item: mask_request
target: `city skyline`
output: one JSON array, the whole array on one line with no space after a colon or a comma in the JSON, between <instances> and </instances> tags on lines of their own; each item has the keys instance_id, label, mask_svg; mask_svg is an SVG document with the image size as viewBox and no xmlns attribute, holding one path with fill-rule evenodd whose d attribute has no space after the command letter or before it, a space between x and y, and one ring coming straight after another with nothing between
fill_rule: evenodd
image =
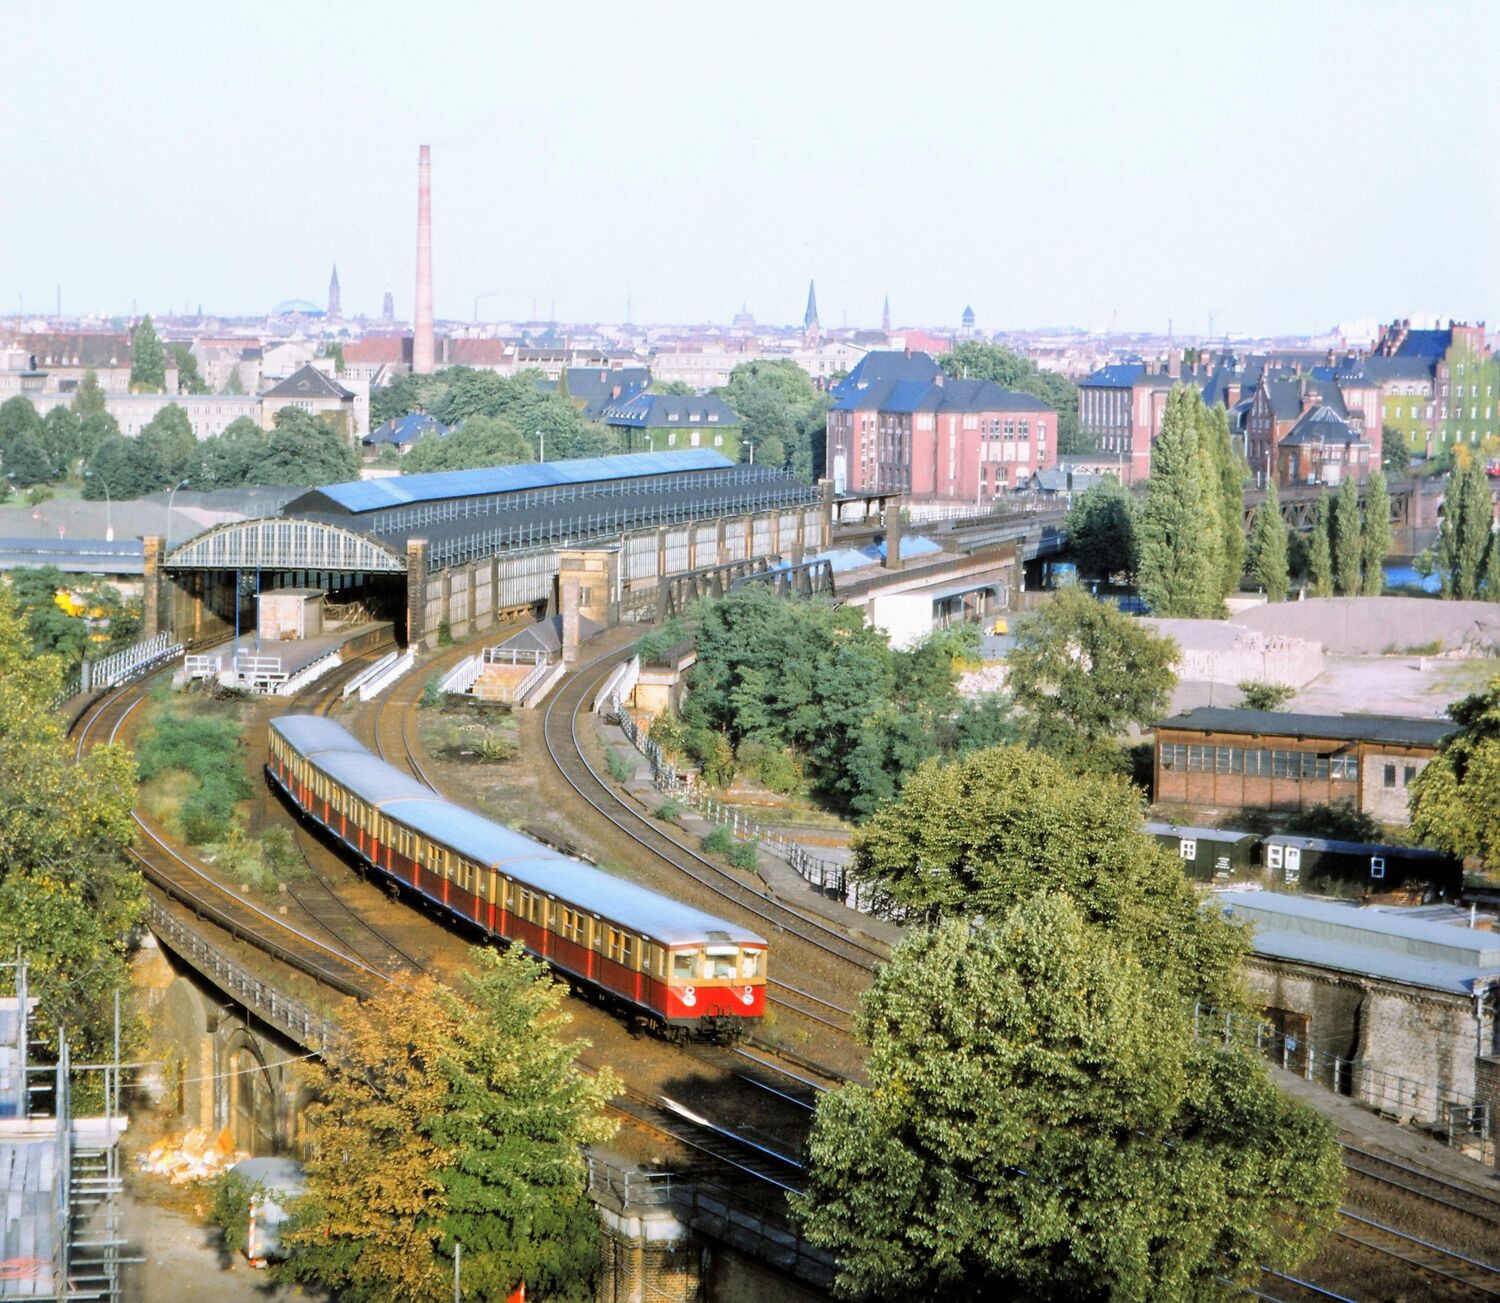
<instances>
[{"instance_id":1,"label":"city skyline","mask_svg":"<svg viewBox=\"0 0 1500 1303\"><path fill-rule=\"evenodd\" d=\"M1 309L51 313L60 284L64 313L160 311L196 303L221 316L259 315L286 298L321 299L330 266L339 263L347 313L377 318L386 288L410 321L415 229L410 160L417 144L432 143L435 315L445 319L548 320L652 322L727 321L743 302L761 323L795 325L810 276L818 281L825 327L878 325L887 292L897 327L954 324L971 303L982 331L1057 328L1240 335L1318 333L1341 321L1421 311L1486 320L1500 299L1500 276L1476 227L1500 202L1495 165L1467 142L1493 116L1481 56L1500 20L1494 7L1460 3L1439 9L1393 2L1303 10L1282 3L1216 12L1166 5L1162 24L1087 5L1087 22L955 10L969 36L901 69L899 93L850 98L860 70L891 67L907 50L897 25L859 20L863 10L839 5L800 17L795 34L729 14L712 21L650 6L632 36L654 74L623 55L601 8L586 6L566 42L537 15L460 11L482 39L458 44L424 31L377 39L358 62L327 58L341 43L337 13L269 6L266 38L246 41L223 16L162 6L150 31L100 7L70 54L73 115L117 125L111 146L82 153L63 119L37 113L11 148L34 202L13 207L0 267ZM45 103L54 35L14 11L0 18L0 34L16 54L15 102ZM444 66L440 99L408 70ZM1412 195L1411 162L1442 184ZM111 197L101 235L99 195Z\"/></svg>"}]
</instances>

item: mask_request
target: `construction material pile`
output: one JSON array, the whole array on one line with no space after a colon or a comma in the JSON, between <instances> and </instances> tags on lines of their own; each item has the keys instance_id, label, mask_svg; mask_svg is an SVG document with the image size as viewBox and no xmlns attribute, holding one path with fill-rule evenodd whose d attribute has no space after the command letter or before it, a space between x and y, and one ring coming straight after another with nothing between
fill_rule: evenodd
<instances>
[{"instance_id":1,"label":"construction material pile","mask_svg":"<svg viewBox=\"0 0 1500 1303\"><path fill-rule=\"evenodd\" d=\"M192 1128L182 1135L164 1137L137 1157L137 1165L142 1171L167 1177L172 1184L177 1185L213 1178L247 1157L246 1153L235 1149L231 1134L227 1128L213 1135L200 1128Z\"/></svg>"}]
</instances>

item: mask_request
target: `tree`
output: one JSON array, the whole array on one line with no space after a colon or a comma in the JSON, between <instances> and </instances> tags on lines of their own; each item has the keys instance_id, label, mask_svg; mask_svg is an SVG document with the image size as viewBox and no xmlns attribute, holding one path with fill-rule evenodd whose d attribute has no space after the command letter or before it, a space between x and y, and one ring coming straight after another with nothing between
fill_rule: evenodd
<instances>
[{"instance_id":1,"label":"tree","mask_svg":"<svg viewBox=\"0 0 1500 1303\"><path fill-rule=\"evenodd\" d=\"M1253 519L1248 550L1248 563L1250 576L1265 592L1269 601L1285 601L1289 586L1288 529L1280 509L1278 492L1274 480L1268 484L1265 499L1257 508Z\"/></svg>"},{"instance_id":2,"label":"tree","mask_svg":"<svg viewBox=\"0 0 1500 1303\"><path fill-rule=\"evenodd\" d=\"M1246 541L1243 522L1246 469L1243 459L1235 453L1229 431L1227 410L1219 403L1200 406L1200 444L1207 449L1212 463L1210 473L1219 496L1219 520L1223 550L1222 591L1226 596L1238 590L1245 565Z\"/></svg>"},{"instance_id":3,"label":"tree","mask_svg":"<svg viewBox=\"0 0 1500 1303\"><path fill-rule=\"evenodd\" d=\"M179 405L172 403L160 409L142 429L138 437L142 448L152 456L163 472L163 487L169 487L196 473L200 460L198 443L186 413Z\"/></svg>"},{"instance_id":4,"label":"tree","mask_svg":"<svg viewBox=\"0 0 1500 1303\"><path fill-rule=\"evenodd\" d=\"M89 459L107 439L120 437L120 430L117 420L106 411L90 411L81 416L79 426L79 456L85 460Z\"/></svg>"},{"instance_id":5,"label":"tree","mask_svg":"<svg viewBox=\"0 0 1500 1303\"><path fill-rule=\"evenodd\" d=\"M162 392L165 388L166 379L165 374L166 368L165 353L148 314L132 331L132 361L130 387L134 392Z\"/></svg>"},{"instance_id":6,"label":"tree","mask_svg":"<svg viewBox=\"0 0 1500 1303\"><path fill-rule=\"evenodd\" d=\"M1358 488L1351 476L1343 480L1333 507L1332 548L1335 574L1339 591L1346 596L1357 596L1361 590L1362 582L1361 568L1364 548Z\"/></svg>"},{"instance_id":7,"label":"tree","mask_svg":"<svg viewBox=\"0 0 1500 1303\"><path fill-rule=\"evenodd\" d=\"M1169 394L1160 435L1152 451L1152 469L1139 527L1140 591L1157 616L1212 617L1222 613L1222 537L1219 531L1218 486L1209 480L1204 457L1200 455L1197 413L1202 404L1201 395L1187 386L1177 386Z\"/></svg>"},{"instance_id":8,"label":"tree","mask_svg":"<svg viewBox=\"0 0 1500 1303\"><path fill-rule=\"evenodd\" d=\"M1235 708L1250 710L1265 711L1279 710L1295 693L1295 689L1289 685L1257 680L1242 680L1237 685L1242 695L1241 700Z\"/></svg>"},{"instance_id":9,"label":"tree","mask_svg":"<svg viewBox=\"0 0 1500 1303\"><path fill-rule=\"evenodd\" d=\"M1075 584L1060 589L1049 603L1019 628L1008 662L1008 682L1013 699L1023 714L1031 742L1080 767L1115 768L1123 758L1115 741L1130 722L1149 727L1166 712L1175 682L1176 643L1155 633L1111 604L1097 600Z\"/></svg>"},{"instance_id":10,"label":"tree","mask_svg":"<svg viewBox=\"0 0 1500 1303\"><path fill-rule=\"evenodd\" d=\"M682 381L657 382L653 379L650 386L651 391L662 395L679 396L693 396L696 392L692 386Z\"/></svg>"},{"instance_id":11,"label":"tree","mask_svg":"<svg viewBox=\"0 0 1500 1303\"><path fill-rule=\"evenodd\" d=\"M756 463L788 468L796 477L810 481L822 472L829 395L817 389L808 374L789 358L743 363L733 369L728 384L717 392L743 420L743 437L750 445L730 454L747 461L752 447Z\"/></svg>"},{"instance_id":12,"label":"tree","mask_svg":"<svg viewBox=\"0 0 1500 1303\"><path fill-rule=\"evenodd\" d=\"M586 1079L575 1066L581 1043L561 1039L570 1017L559 1010L564 990L517 948L505 952L471 951L475 972L456 992L424 977L350 1012L339 1053L318 1072L319 1103L309 1111L308 1195L298 1201L282 1239L291 1251L281 1275L327 1284L349 1300L442 1300L451 1297L453 1241L462 1243L465 1295L475 1298L503 1298L522 1281L540 1297L584 1299L597 1263L598 1222L586 1194L581 1145L607 1140L615 1128L601 1110L619 1085L608 1070Z\"/></svg>"},{"instance_id":13,"label":"tree","mask_svg":"<svg viewBox=\"0 0 1500 1303\"><path fill-rule=\"evenodd\" d=\"M200 373L196 358L188 345L180 343L171 343L168 348L178 373L178 393L207 394L209 390Z\"/></svg>"},{"instance_id":14,"label":"tree","mask_svg":"<svg viewBox=\"0 0 1500 1303\"><path fill-rule=\"evenodd\" d=\"M140 497L163 488L167 479L166 472L151 447L136 439L115 435L104 440L86 462L83 491L85 498L120 500Z\"/></svg>"},{"instance_id":15,"label":"tree","mask_svg":"<svg viewBox=\"0 0 1500 1303\"><path fill-rule=\"evenodd\" d=\"M1082 432L1078 417L1078 396L1076 386L1060 373L1043 371L1031 360L997 345L971 340L962 342L937 358L938 365L950 376L968 379L989 380L1006 388L1028 393L1046 402L1056 410L1058 418L1058 453L1074 454L1090 451L1090 441Z\"/></svg>"},{"instance_id":16,"label":"tree","mask_svg":"<svg viewBox=\"0 0 1500 1303\"><path fill-rule=\"evenodd\" d=\"M322 355L333 359L335 364L335 375L342 375L345 370L344 350L341 341L330 341L324 345L321 351Z\"/></svg>"},{"instance_id":17,"label":"tree","mask_svg":"<svg viewBox=\"0 0 1500 1303\"><path fill-rule=\"evenodd\" d=\"M806 1236L838 1257L837 1293L850 1298L1176 1300L1237 1298L1258 1279L1262 1265L1285 1270L1307 1259L1336 1218L1344 1180L1330 1125L1315 1111L1280 1094L1253 1048L1197 1043L1177 991L1102 927L1089 925L1068 896L1044 891L975 931L961 921L911 933L876 977L857 1022L857 1037L869 1047L868 1085L850 1083L820 1098L811 1137L806 1192L791 1199Z\"/></svg>"},{"instance_id":18,"label":"tree","mask_svg":"<svg viewBox=\"0 0 1500 1303\"><path fill-rule=\"evenodd\" d=\"M1448 481L1438 542L1438 559L1446 595L1462 600L1476 596L1485 551L1492 529L1492 506L1487 477L1477 458L1470 458L1464 468L1454 470Z\"/></svg>"},{"instance_id":19,"label":"tree","mask_svg":"<svg viewBox=\"0 0 1500 1303\"><path fill-rule=\"evenodd\" d=\"M106 399L94 369L88 368L85 372L71 404L73 411L82 419L92 414L103 414L106 409Z\"/></svg>"},{"instance_id":20,"label":"tree","mask_svg":"<svg viewBox=\"0 0 1500 1303\"><path fill-rule=\"evenodd\" d=\"M1412 832L1423 844L1460 856L1477 856L1490 871L1500 864L1500 675L1483 690L1452 705L1448 713L1458 726L1418 776L1412 788L1410 802Z\"/></svg>"},{"instance_id":21,"label":"tree","mask_svg":"<svg viewBox=\"0 0 1500 1303\"><path fill-rule=\"evenodd\" d=\"M1382 431L1382 467L1395 479L1404 479L1410 474L1411 452L1404 435L1399 428L1385 424Z\"/></svg>"},{"instance_id":22,"label":"tree","mask_svg":"<svg viewBox=\"0 0 1500 1303\"><path fill-rule=\"evenodd\" d=\"M1364 577L1362 591L1369 596L1379 596L1384 588L1384 563L1392 545L1392 532L1390 520L1390 501L1385 474L1378 470L1371 473L1366 486L1364 513L1363 556Z\"/></svg>"},{"instance_id":23,"label":"tree","mask_svg":"<svg viewBox=\"0 0 1500 1303\"><path fill-rule=\"evenodd\" d=\"M262 461L256 471L256 482L269 485L313 485L353 480L359 472L358 455L350 443L321 418L294 407L284 407L275 413Z\"/></svg>"},{"instance_id":24,"label":"tree","mask_svg":"<svg viewBox=\"0 0 1500 1303\"><path fill-rule=\"evenodd\" d=\"M40 439L43 425L42 420L31 400L24 395L16 395L0 403L0 454L15 440L23 436Z\"/></svg>"},{"instance_id":25,"label":"tree","mask_svg":"<svg viewBox=\"0 0 1500 1303\"><path fill-rule=\"evenodd\" d=\"M0 462L4 475L10 478L16 487L25 488L54 478L55 469L40 436L27 433L13 437L6 443Z\"/></svg>"},{"instance_id":26,"label":"tree","mask_svg":"<svg viewBox=\"0 0 1500 1303\"><path fill-rule=\"evenodd\" d=\"M1333 567L1331 539L1333 524L1331 503L1325 487L1316 501L1314 520L1308 551L1308 572L1312 582L1314 596L1322 598L1333 595Z\"/></svg>"},{"instance_id":27,"label":"tree","mask_svg":"<svg viewBox=\"0 0 1500 1303\"><path fill-rule=\"evenodd\" d=\"M201 459L200 476L203 487L208 489L244 486L255 482L268 442L267 434L250 417L236 417L219 435L204 440L200 446Z\"/></svg>"},{"instance_id":28,"label":"tree","mask_svg":"<svg viewBox=\"0 0 1500 1303\"><path fill-rule=\"evenodd\" d=\"M112 1038L113 996L128 987L127 960L132 932L143 916L145 904L139 875L126 855L133 836L134 774L129 753L114 745L100 746L75 759L54 701L62 687L63 666L56 655L41 654L18 616L10 586L0 585L0 952L27 958L31 993L40 998L40 1034L54 1045L58 1026L66 1026L76 1062L97 1061L92 1055L107 1052Z\"/></svg>"},{"instance_id":29,"label":"tree","mask_svg":"<svg viewBox=\"0 0 1500 1303\"><path fill-rule=\"evenodd\" d=\"M1500 602L1500 534L1492 534L1486 550L1481 594L1486 601Z\"/></svg>"},{"instance_id":30,"label":"tree","mask_svg":"<svg viewBox=\"0 0 1500 1303\"><path fill-rule=\"evenodd\" d=\"M1134 573L1137 565L1137 511L1134 498L1115 476L1105 476L1076 499L1069 511L1066 523L1069 551L1081 574L1103 581L1118 572Z\"/></svg>"},{"instance_id":31,"label":"tree","mask_svg":"<svg viewBox=\"0 0 1500 1303\"><path fill-rule=\"evenodd\" d=\"M66 472L81 454L81 422L76 414L66 406L58 406L51 409L43 420L41 434L42 445L54 470L59 473Z\"/></svg>"},{"instance_id":32,"label":"tree","mask_svg":"<svg viewBox=\"0 0 1500 1303\"><path fill-rule=\"evenodd\" d=\"M444 436L431 432L421 437L401 462L403 473L416 473L506 465L535 460L531 444L510 420L501 418L471 415L456 429Z\"/></svg>"},{"instance_id":33,"label":"tree","mask_svg":"<svg viewBox=\"0 0 1500 1303\"><path fill-rule=\"evenodd\" d=\"M227 395L242 395L246 392L240 365L236 362L232 367L226 380L223 392Z\"/></svg>"}]
</instances>

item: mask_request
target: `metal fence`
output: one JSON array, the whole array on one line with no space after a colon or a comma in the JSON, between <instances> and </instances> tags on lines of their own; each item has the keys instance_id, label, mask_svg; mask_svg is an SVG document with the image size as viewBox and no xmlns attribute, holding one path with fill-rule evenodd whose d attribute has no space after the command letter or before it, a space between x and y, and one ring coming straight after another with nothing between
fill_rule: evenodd
<instances>
[{"instance_id":1,"label":"metal fence","mask_svg":"<svg viewBox=\"0 0 1500 1303\"><path fill-rule=\"evenodd\" d=\"M608 701L604 717L617 724L649 763L653 784L667 796L685 802L709 821L726 830L738 840L752 841L786 861L795 872L819 891L861 912L871 912L874 894L867 885L851 878L842 864L815 856L799 843L708 794L682 774L622 705L618 695Z\"/></svg>"},{"instance_id":2,"label":"metal fence","mask_svg":"<svg viewBox=\"0 0 1500 1303\"><path fill-rule=\"evenodd\" d=\"M57 699L59 703L82 693L102 691L116 686L134 677L169 661L182 653L184 646L165 631L153 637L93 662L84 659L78 672L65 681Z\"/></svg>"}]
</instances>

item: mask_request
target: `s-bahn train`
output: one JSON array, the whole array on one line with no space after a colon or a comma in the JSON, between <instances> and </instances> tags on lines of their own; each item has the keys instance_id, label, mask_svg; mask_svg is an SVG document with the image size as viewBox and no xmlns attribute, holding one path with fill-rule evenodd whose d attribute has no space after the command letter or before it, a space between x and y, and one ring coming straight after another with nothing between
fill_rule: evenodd
<instances>
[{"instance_id":1,"label":"s-bahn train","mask_svg":"<svg viewBox=\"0 0 1500 1303\"><path fill-rule=\"evenodd\" d=\"M519 943L573 981L673 1035L731 1036L765 1011L767 941L745 929L592 867L442 798L432 789L373 755L339 724L320 716L286 715L271 721L267 769L271 778L303 812L375 869L491 936Z\"/></svg>"}]
</instances>

